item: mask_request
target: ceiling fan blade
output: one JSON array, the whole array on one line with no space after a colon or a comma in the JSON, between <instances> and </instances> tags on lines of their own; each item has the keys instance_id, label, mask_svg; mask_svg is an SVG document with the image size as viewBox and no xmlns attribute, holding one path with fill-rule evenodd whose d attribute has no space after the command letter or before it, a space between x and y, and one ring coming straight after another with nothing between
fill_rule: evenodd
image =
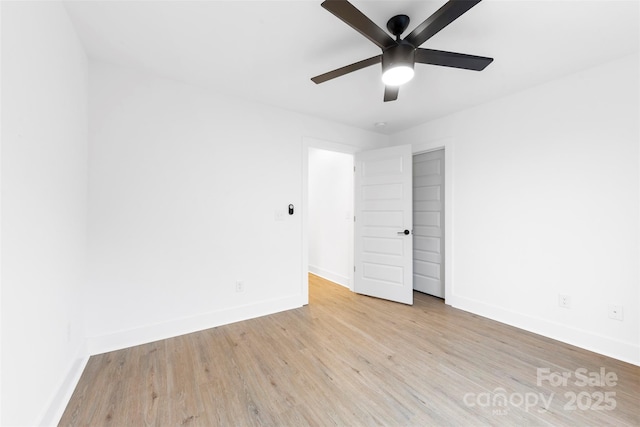
<instances>
[{"instance_id":1,"label":"ceiling fan blade","mask_svg":"<svg viewBox=\"0 0 640 427\"><path fill-rule=\"evenodd\" d=\"M404 39L416 47L422 44L481 1L482 0L450 0L417 27Z\"/></svg>"},{"instance_id":2,"label":"ceiling fan blade","mask_svg":"<svg viewBox=\"0 0 640 427\"><path fill-rule=\"evenodd\" d=\"M392 37L346 0L326 0L320 5L324 8L353 28L382 49L391 47L397 44Z\"/></svg>"},{"instance_id":3,"label":"ceiling fan blade","mask_svg":"<svg viewBox=\"0 0 640 427\"><path fill-rule=\"evenodd\" d=\"M415 61L418 63L443 66L470 70L481 71L489 65L493 60L493 58L443 51L419 48L415 52Z\"/></svg>"},{"instance_id":4,"label":"ceiling fan blade","mask_svg":"<svg viewBox=\"0 0 640 427\"><path fill-rule=\"evenodd\" d=\"M384 102L387 102L397 100L398 95L399 91L399 86L385 86L384 98Z\"/></svg>"},{"instance_id":5,"label":"ceiling fan blade","mask_svg":"<svg viewBox=\"0 0 640 427\"><path fill-rule=\"evenodd\" d=\"M381 62L382 55L379 55L357 62L311 78L312 81L317 84L322 83L335 78Z\"/></svg>"}]
</instances>

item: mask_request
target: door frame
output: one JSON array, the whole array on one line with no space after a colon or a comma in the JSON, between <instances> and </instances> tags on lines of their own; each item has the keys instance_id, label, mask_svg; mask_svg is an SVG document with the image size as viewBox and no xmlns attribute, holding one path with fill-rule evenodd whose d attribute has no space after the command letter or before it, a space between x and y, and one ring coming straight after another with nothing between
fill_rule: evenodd
<instances>
[{"instance_id":1,"label":"door frame","mask_svg":"<svg viewBox=\"0 0 640 427\"><path fill-rule=\"evenodd\" d=\"M454 261L454 205L453 201L454 185L453 173L454 157L454 141L452 137L448 137L427 141L410 143L412 147L412 155L418 154L439 149L445 149L445 267L445 303L451 306L455 299L455 280L453 271ZM308 235L308 182L309 160L309 148L315 148L355 155L353 154L366 148L351 146L310 137L303 137L302 146L302 216L301 287L301 305L307 305L309 300L308 265L308 252L309 248ZM353 271L350 270L349 287L353 292ZM352 235L351 247L354 243L354 236ZM353 252L350 256L353 265Z\"/></svg>"},{"instance_id":2,"label":"door frame","mask_svg":"<svg viewBox=\"0 0 640 427\"><path fill-rule=\"evenodd\" d=\"M454 147L453 138L448 137L434 140L411 144L413 156L440 149L444 149L444 178L445 182L444 195L445 200L444 207L444 274L445 278L444 283L445 303L450 305L454 298L453 255L453 238L454 234L453 219L454 206L453 201L454 182L453 179L453 167Z\"/></svg>"},{"instance_id":3,"label":"door frame","mask_svg":"<svg viewBox=\"0 0 640 427\"><path fill-rule=\"evenodd\" d=\"M354 155L363 148L328 141L309 137L303 137L302 146L302 239L301 272L301 295L302 305L307 305L309 301L308 267L309 259L308 218L308 211L309 159L309 149L311 148ZM354 249L354 235L352 231L350 238L349 265L353 265ZM350 290L353 291L353 270L349 269L348 281Z\"/></svg>"}]
</instances>

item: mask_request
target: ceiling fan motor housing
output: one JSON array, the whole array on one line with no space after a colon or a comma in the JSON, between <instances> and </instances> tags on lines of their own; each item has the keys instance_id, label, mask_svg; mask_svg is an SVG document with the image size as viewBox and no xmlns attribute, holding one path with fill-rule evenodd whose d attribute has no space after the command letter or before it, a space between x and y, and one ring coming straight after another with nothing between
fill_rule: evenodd
<instances>
[{"instance_id":1,"label":"ceiling fan motor housing","mask_svg":"<svg viewBox=\"0 0 640 427\"><path fill-rule=\"evenodd\" d=\"M386 49L383 51L382 60L382 68L383 72L391 68L398 66L408 66L412 68L414 67L415 59L415 47L409 43L403 40L396 45Z\"/></svg>"},{"instance_id":2,"label":"ceiling fan motor housing","mask_svg":"<svg viewBox=\"0 0 640 427\"><path fill-rule=\"evenodd\" d=\"M382 80L386 87L397 87L411 80L414 75L415 53L415 49L413 45L407 42L399 41L397 45L384 49L382 56Z\"/></svg>"}]
</instances>

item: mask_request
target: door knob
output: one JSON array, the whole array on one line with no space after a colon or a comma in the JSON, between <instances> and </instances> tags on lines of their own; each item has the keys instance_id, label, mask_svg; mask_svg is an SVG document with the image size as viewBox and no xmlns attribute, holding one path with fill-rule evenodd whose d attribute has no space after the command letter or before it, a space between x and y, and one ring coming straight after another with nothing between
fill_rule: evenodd
<instances>
[{"instance_id":1,"label":"door knob","mask_svg":"<svg viewBox=\"0 0 640 427\"><path fill-rule=\"evenodd\" d=\"M409 235L410 233L410 231L408 230L403 230L405 231L397 232L398 235Z\"/></svg>"}]
</instances>

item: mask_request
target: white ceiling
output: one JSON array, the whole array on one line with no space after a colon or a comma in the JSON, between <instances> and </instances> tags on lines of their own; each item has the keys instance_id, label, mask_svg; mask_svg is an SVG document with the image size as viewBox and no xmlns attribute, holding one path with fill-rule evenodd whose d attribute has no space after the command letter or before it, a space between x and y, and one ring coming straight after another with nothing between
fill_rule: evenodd
<instances>
[{"instance_id":1,"label":"white ceiling","mask_svg":"<svg viewBox=\"0 0 640 427\"><path fill-rule=\"evenodd\" d=\"M319 85L310 82L311 77L381 53L376 46L320 6L321 1L76 1L66 2L67 9L89 56L94 59L141 69L220 92L384 133L393 133L442 116L638 51L640 14L638 1L593 1L575 0L555 1L485 0L426 42L422 47L493 57L495 61L481 72L417 64L415 79L402 87L397 101L384 103L380 66L373 66ZM405 35L439 8L446 1L374 1L352 0L353 4L384 29L390 16L401 13L409 15L411 23ZM387 122L386 128L374 128L375 122Z\"/></svg>"}]
</instances>

